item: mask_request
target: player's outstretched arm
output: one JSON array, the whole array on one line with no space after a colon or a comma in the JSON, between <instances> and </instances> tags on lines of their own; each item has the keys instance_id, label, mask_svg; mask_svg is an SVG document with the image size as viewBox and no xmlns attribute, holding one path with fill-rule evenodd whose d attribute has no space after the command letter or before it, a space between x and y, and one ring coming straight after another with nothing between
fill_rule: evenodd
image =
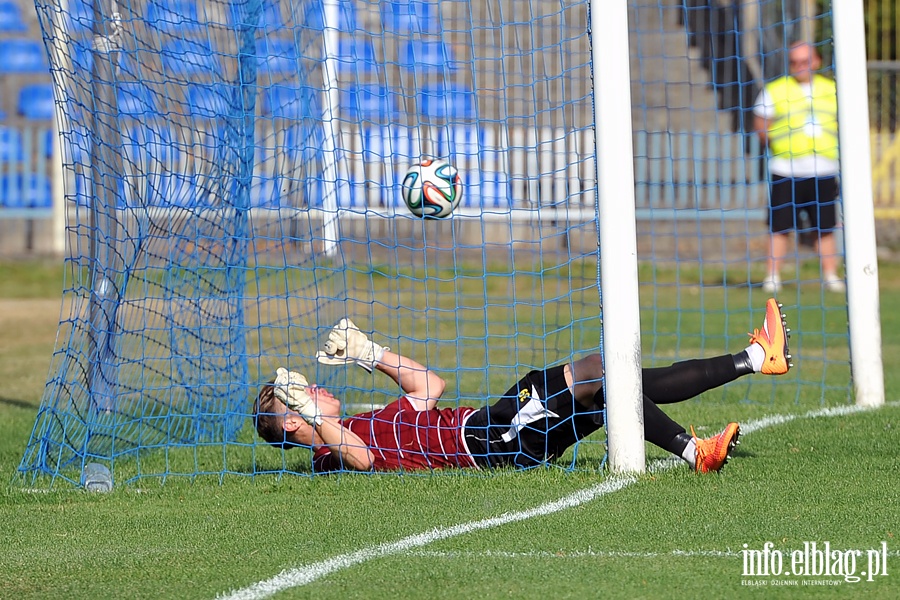
<instances>
[{"instance_id":1,"label":"player's outstretched arm","mask_svg":"<svg viewBox=\"0 0 900 600\"><path fill-rule=\"evenodd\" d=\"M335 457L340 456L341 464L344 468L359 471L368 471L373 469L374 456L370 449L366 446L360 438L342 425L340 417L328 415L323 417L321 422L315 428L317 435L329 449Z\"/></svg>"},{"instance_id":2,"label":"player's outstretched arm","mask_svg":"<svg viewBox=\"0 0 900 600\"><path fill-rule=\"evenodd\" d=\"M369 371L376 369L386 374L394 380L417 410L427 410L433 408L445 390L446 382L438 375L416 361L393 352L387 347L375 343L349 319L344 317L332 329L323 347L317 354L318 361L323 364L336 365L355 363Z\"/></svg>"},{"instance_id":3,"label":"player's outstretched arm","mask_svg":"<svg viewBox=\"0 0 900 600\"><path fill-rule=\"evenodd\" d=\"M376 363L375 368L379 371L386 374L399 384L405 395L418 411L433 409L446 388L446 381L436 373L414 360L386 349L381 359Z\"/></svg>"}]
</instances>

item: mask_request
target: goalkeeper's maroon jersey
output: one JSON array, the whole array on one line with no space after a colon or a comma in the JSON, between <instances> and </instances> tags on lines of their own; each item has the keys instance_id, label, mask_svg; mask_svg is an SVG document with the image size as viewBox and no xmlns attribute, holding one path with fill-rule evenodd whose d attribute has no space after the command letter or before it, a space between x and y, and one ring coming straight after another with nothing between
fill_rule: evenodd
<instances>
[{"instance_id":1,"label":"goalkeeper's maroon jersey","mask_svg":"<svg viewBox=\"0 0 900 600\"><path fill-rule=\"evenodd\" d=\"M464 419L477 409L468 407L436 409L417 411L410 401L404 396L380 409L351 416L342 421L343 425L360 438L374 454L374 470L401 470L438 469L448 467L476 467L476 463L466 449L462 437ZM315 451L313 467L315 472L341 470L340 458L333 455L326 446Z\"/></svg>"}]
</instances>

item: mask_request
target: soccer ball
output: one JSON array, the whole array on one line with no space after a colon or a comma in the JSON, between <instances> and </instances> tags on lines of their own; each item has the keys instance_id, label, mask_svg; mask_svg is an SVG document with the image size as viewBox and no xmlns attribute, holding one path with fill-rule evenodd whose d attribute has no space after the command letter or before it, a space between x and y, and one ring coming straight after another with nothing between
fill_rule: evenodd
<instances>
[{"instance_id":1,"label":"soccer ball","mask_svg":"<svg viewBox=\"0 0 900 600\"><path fill-rule=\"evenodd\" d=\"M448 161L441 159L424 159L409 168L402 182L402 193L404 201L411 212L418 217L431 218L444 218L450 215L460 202L463 193L461 179L457 170Z\"/></svg>"}]
</instances>

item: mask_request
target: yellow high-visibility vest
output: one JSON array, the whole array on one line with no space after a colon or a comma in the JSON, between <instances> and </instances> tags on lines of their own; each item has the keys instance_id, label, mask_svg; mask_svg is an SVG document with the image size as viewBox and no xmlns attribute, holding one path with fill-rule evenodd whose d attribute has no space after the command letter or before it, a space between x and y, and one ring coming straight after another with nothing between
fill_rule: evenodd
<instances>
[{"instance_id":1,"label":"yellow high-visibility vest","mask_svg":"<svg viewBox=\"0 0 900 600\"><path fill-rule=\"evenodd\" d=\"M834 81L820 75L815 75L812 81L812 97L808 96L793 77L783 77L769 83L766 88L775 108L775 115L771 121L768 134L770 147L773 157L790 159L813 155L838 160L838 132L836 87Z\"/></svg>"}]
</instances>

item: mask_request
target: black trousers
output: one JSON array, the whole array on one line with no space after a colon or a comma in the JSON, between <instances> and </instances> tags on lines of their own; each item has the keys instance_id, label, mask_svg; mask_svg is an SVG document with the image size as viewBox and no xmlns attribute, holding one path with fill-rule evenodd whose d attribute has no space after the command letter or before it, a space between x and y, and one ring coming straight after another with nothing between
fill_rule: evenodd
<instances>
[{"instance_id":1,"label":"black trousers","mask_svg":"<svg viewBox=\"0 0 900 600\"><path fill-rule=\"evenodd\" d=\"M469 451L480 466L493 467L508 465L527 468L555 458L576 442L602 427L603 394L602 389L595 397L594 406L589 408L575 401L565 382L563 365L542 370L532 371L516 383L496 402L473 413L465 425L464 435ZM665 414L657 405L681 402L734 380L739 377L732 355L682 361L666 367L642 369L645 440L672 452L680 452L678 437L686 430Z\"/></svg>"}]
</instances>

